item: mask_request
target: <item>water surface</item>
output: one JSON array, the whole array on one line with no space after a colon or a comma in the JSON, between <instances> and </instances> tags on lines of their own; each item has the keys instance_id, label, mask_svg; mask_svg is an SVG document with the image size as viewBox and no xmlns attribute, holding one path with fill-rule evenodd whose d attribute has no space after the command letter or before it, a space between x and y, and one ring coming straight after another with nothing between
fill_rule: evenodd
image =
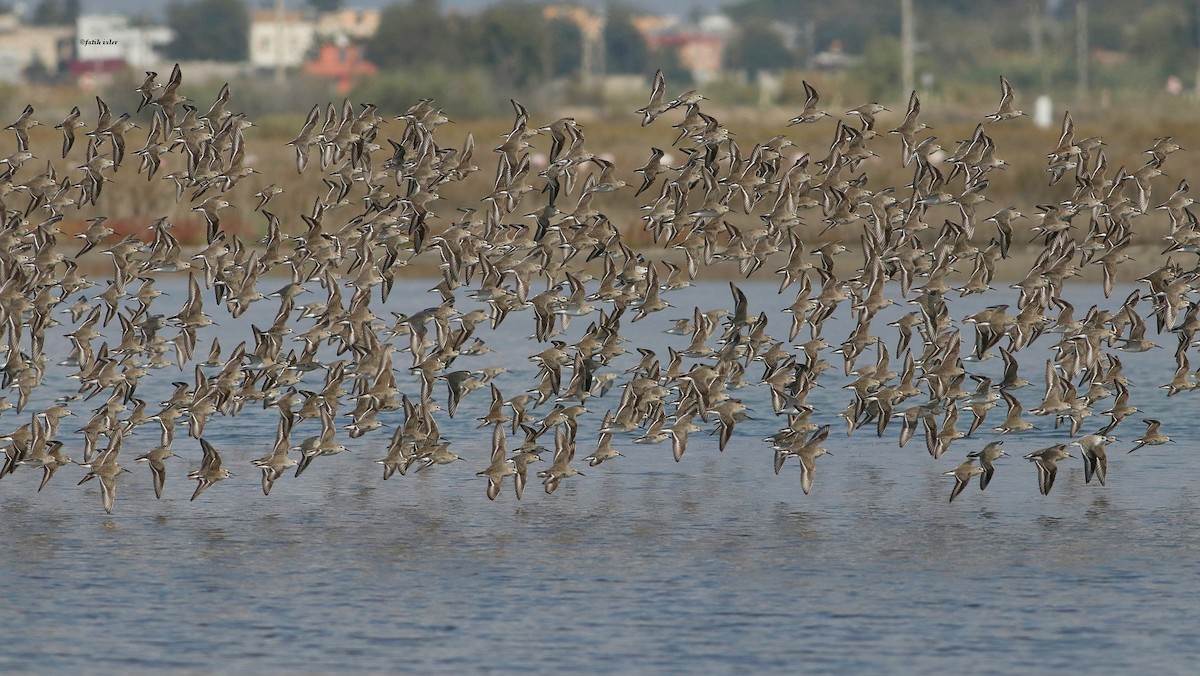
<instances>
[{"instance_id":1,"label":"water surface","mask_svg":"<svg viewBox=\"0 0 1200 676\"><path fill-rule=\"evenodd\" d=\"M810 398L817 422L835 424L811 494L803 495L795 463L774 476L770 446L760 440L780 427L762 386L736 391L754 411L722 454L707 433L693 434L681 464L672 461L670 447L615 443L627 456L584 471L547 497L532 477L524 501L516 502L509 483L495 503L484 495L490 431L475 428L490 402L485 389L465 399L454 421L441 416L442 434L467 461L382 482L380 466L390 429L345 442L350 452L318 460L300 478L285 477L264 497L251 459L266 454L274 438L276 413L257 409L210 421L204 432L236 474L189 503L201 449L181 426L163 500L154 499L149 471L131 459L158 443L157 427L146 426L127 439L115 513L105 515L95 483L76 486L85 469L64 467L42 493L36 493L40 473L23 468L0 483L0 565L5 583L0 669L6 672L255 671L554 671L661 672L929 671L966 668L974 672L1186 672L1200 655L1192 616L1200 601L1196 395L1165 396L1175 338L1155 338L1170 349L1123 356L1140 412L1117 428L1107 486L1085 485L1079 459L1064 460L1051 495L1038 494L1035 469L1020 455L1070 437L1038 418L1039 430L1006 439L1008 453L986 493L973 484L951 505L947 471L994 435L958 440L944 458L932 460L919 438L899 449L895 423L880 441L867 429L848 437L837 415L850 399L834 370ZM508 397L533 384L529 313L511 315L496 333L481 333L494 350L455 367L510 366L497 383ZM668 319L731 303L725 284L707 283L669 295L676 308L623 328L634 346L683 347L689 339L660 333ZM0 425L7 432L77 385L66 366L52 366L25 415L5 412ZM774 284L744 283L754 311L768 311L771 334L785 337L788 320ZM1050 338L1020 352L1022 374L1036 384L1020 393L1028 407L1038 396ZM616 387L604 399L591 399L579 435L579 458L592 450L600 416L620 398ZM274 306L211 329L227 349L249 337L249 323L269 324ZM166 370L145 378L137 393L155 404L192 374ZM394 292L386 309L410 312L431 304L427 282L412 282ZM1176 443L1124 453L1143 429L1140 417L1160 418ZM1009 297L994 295L953 301L955 319ZM164 280L160 309L174 311L186 295L182 284ZM1070 287L1066 296L1080 308L1105 300L1091 287ZM844 307L824 331L835 345L850 332ZM996 360L968 366L974 372L999 375ZM304 421L292 440L317 433L317 421ZM80 418L67 418L59 438L71 439ZM52 337L46 350L65 356L67 343ZM879 328L908 308L881 311ZM566 339L576 340L587 323L575 320ZM984 430L1002 419L1003 407L992 411ZM1097 414L1084 429L1092 432L1108 419ZM98 400L71 405L86 415Z\"/></svg>"}]
</instances>

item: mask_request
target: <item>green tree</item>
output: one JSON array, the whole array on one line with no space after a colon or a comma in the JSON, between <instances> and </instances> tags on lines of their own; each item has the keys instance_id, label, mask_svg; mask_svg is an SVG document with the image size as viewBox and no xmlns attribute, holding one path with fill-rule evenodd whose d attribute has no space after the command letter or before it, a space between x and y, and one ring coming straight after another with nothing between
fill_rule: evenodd
<instances>
[{"instance_id":1,"label":"green tree","mask_svg":"<svg viewBox=\"0 0 1200 676\"><path fill-rule=\"evenodd\" d=\"M656 69L661 69L670 89L678 88L683 89L693 84L692 72L681 63L678 52L671 47L666 46L650 52L647 57L648 63L647 72ZM652 73L647 73L647 80Z\"/></svg>"},{"instance_id":2,"label":"green tree","mask_svg":"<svg viewBox=\"0 0 1200 676\"><path fill-rule=\"evenodd\" d=\"M876 38L883 35L898 35L899 21L899 1L878 2L874 0L842 0L836 3L817 0L743 0L725 8L726 15L745 21L754 16L801 26L811 22L815 31L815 39L817 50L823 49L835 40L839 41L849 53L860 53ZM923 8L926 2L919 3Z\"/></svg>"},{"instance_id":3,"label":"green tree","mask_svg":"<svg viewBox=\"0 0 1200 676\"><path fill-rule=\"evenodd\" d=\"M795 65L795 58L785 45L783 37L771 24L770 20L760 17L751 17L740 28L729 49L729 62L732 67L744 69L749 76L760 70L776 71L786 69Z\"/></svg>"},{"instance_id":4,"label":"green tree","mask_svg":"<svg viewBox=\"0 0 1200 676\"><path fill-rule=\"evenodd\" d=\"M55 74L51 72L40 56L35 53L33 58L23 71L23 75L26 81L36 83L44 84L52 82Z\"/></svg>"},{"instance_id":5,"label":"green tree","mask_svg":"<svg viewBox=\"0 0 1200 676\"><path fill-rule=\"evenodd\" d=\"M80 0L42 0L35 9L30 19L30 23L36 25L74 25L80 13Z\"/></svg>"},{"instance_id":6,"label":"green tree","mask_svg":"<svg viewBox=\"0 0 1200 676\"><path fill-rule=\"evenodd\" d=\"M862 62L854 68L854 82L864 88L868 96L874 99L889 98L895 95L896 83L900 81L899 41L895 38L887 37L874 41L864 53Z\"/></svg>"},{"instance_id":7,"label":"green tree","mask_svg":"<svg viewBox=\"0 0 1200 676\"><path fill-rule=\"evenodd\" d=\"M1195 67L1194 53L1188 48L1194 45L1195 26L1190 22L1196 7L1186 7L1171 3L1163 3L1143 8L1129 20L1126 34L1128 39L1127 50L1138 62L1155 65L1161 77L1193 71Z\"/></svg>"},{"instance_id":8,"label":"green tree","mask_svg":"<svg viewBox=\"0 0 1200 676\"><path fill-rule=\"evenodd\" d=\"M580 68L582 59L582 34L574 22L566 19L559 18L550 22L548 26L548 32L550 40L550 63L553 77L565 77L577 74Z\"/></svg>"},{"instance_id":9,"label":"green tree","mask_svg":"<svg viewBox=\"0 0 1200 676\"><path fill-rule=\"evenodd\" d=\"M491 7L481 12L473 29L476 39L472 41L477 47L476 59L491 68L499 86L523 87L546 78L554 72L551 66L552 43L549 35L548 24L542 13L543 5L529 2L505 2Z\"/></svg>"},{"instance_id":10,"label":"green tree","mask_svg":"<svg viewBox=\"0 0 1200 676\"><path fill-rule=\"evenodd\" d=\"M366 43L365 50L366 58L383 69L388 69L433 64L456 65L456 44L461 42L458 38L455 24L442 15L438 0L409 0L408 2L389 5L381 13L379 28L373 38Z\"/></svg>"},{"instance_id":11,"label":"green tree","mask_svg":"<svg viewBox=\"0 0 1200 676\"><path fill-rule=\"evenodd\" d=\"M340 10L344 5L344 0L307 0L307 4L314 10L318 12L332 12Z\"/></svg>"},{"instance_id":12,"label":"green tree","mask_svg":"<svg viewBox=\"0 0 1200 676\"><path fill-rule=\"evenodd\" d=\"M174 33L174 37L164 50L171 59L186 60L241 61L248 59L249 17L246 7L241 0L194 0L187 2L174 0L167 5L167 24Z\"/></svg>"},{"instance_id":13,"label":"green tree","mask_svg":"<svg viewBox=\"0 0 1200 676\"><path fill-rule=\"evenodd\" d=\"M644 38L632 23L633 11L629 6L621 4L610 4L607 9L604 37L606 60L606 70L612 73L631 74L645 72L647 65L647 49Z\"/></svg>"},{"instance_id":14,"label":"green tree","mask_svg":"<svg viewBox=\"0 0 1200 676\"><path fill-rule=\"evenodd\" d=\"M398 69L382 73L377 77L363 80L352 95L355 100L370 101L384 110L402 112L423 98L433 98L435 106L443 110L448 117L456 122L483 117L510 116L512 110L508 99L514 92L496 86L491 72L479 66L449 69L439 63L405 69ZM463 130L448 130L449 135L466 134ZM389 132L398 139L399 130L393 129Z\"/></svg>"}]
</instances>

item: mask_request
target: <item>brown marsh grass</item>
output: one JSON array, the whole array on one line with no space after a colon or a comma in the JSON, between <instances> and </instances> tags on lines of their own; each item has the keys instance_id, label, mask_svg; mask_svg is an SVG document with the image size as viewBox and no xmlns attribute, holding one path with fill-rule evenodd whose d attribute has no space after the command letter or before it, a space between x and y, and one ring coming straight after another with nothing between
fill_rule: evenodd
<instances>
[{"instance_id":1,"label":"brown marsh grass","mask_svg":"<svg viewBox=\"0 0 1200 676\"><path fill-rule=\"evenodd\" d=\"M681 112L671 111L646 128L633 113L607 115L585 108L559 111L530 110L531 126L547 124L560 115L574 115L584 128L587 150L614 162L627 188L595 197L595 206L623 231L624 240L655 258L672 255L651 243L641 221L641 208L655 199L658 185L635 198L642 177L632 171L646 161L652 146L665 149L678 165L686 157L672 146ZM266 208L280 217L286 233L303 232L303 215L331 191L315 158L303 174L296 172L293 150L285 145L302 123L301 116L269 116L245 132L248 165L258 170L225 196L235 206L221 213L222 228L249 243L265 231L266 218L254 211L255 193L271 183L284 189ZM107 216L118 237L129 234L144 236L151 221L166 216L181 242L194 245L203 241L204 219L191 210L192 189L185 189L178 201L175 182L163 176L185 168L182 152L169 153L158 176L151 180L136 172L147 121L131 133L125 163L106 185L99 205L69 210L62 227L67 233L81 230L91 216ZM1171 136L1186 149L1200 148L1200 124L1195 123L1195 102L1172 98L1155 105L1072 109L1077 137L1102 137L1111 177L1120 166L1132 173L1150 157L1145 152L1159 136ZM1075 188L1069 177L1050 187L1045 155L1057 145L1059 128L1039 129L1027 118L987 126L1006 167L991 174L981 218L1009 205L1028 215L1037 213L1037 205L1069 200ZM729 128L743 153L772 136L783 134L796 145L787 149L792 159L808 152L814 161L827 154L839 117L852 125L856 119L837 113L852 104L829 95L831 118L816 124L785 127L792 108L704 107ZM511 127L511 118L462 120L441 126L434 137L441 146L461 146L469 131L476 138L475 164L481 169L464 181L444 184L433 207L432 228L460 217L460 209L485 208L481 199L491 191L498 156L491 150ZM878 137L869 145L879 156L865 161L852 176L866 175L870 191L891 187L902 197L913 178L912 168L901 168L899 139L885 132L901 122L904 106L893 104L877 120ZM921 116L941 146L951 151L959 140L970 138L975 126L992 109L926 101ZM1137 261L1122 267L1122 277L1134 278L1158 264L1170 223L1162 211L1153 211L1138 219L1133 243ZM44 123L30 133L35 157L23 171L41 171L47 159L64 175L80 164L86 139L80 138L68 159L61 159L53 109L37 115ZM1151 207L1162 202L1182 179L1200 174L1200 151L1173 153L1152 185ZM859 240L860 224L842 226L823 234L820 210L807 211L805 241L840 239L852 246ZM405 123L390 118L404 111L382 111L389 120L376 141L385 148L375 151L374 169L389 155L386 138L400 139ZM535 172L543 166L550 138L534 138L532 184L541 187ZM942 220L960 218L955 206L932 207L926 219L935 232ZM349 205L338 208L346 221L361 211L362 187L351 192ZM759 218L736 207L725 217L734 227ZM1020 251L998 271L1023 274ZM21 195L7 197L7 208L23 208ZM993 235L987 223L976 234L984 242ZM94 118L96 107L80 104L85 119ZM235 91L229 109L236 110L239 97L248 94ZM1088 228L1081 215L1074 226L1080 234ZM561 199L569 208L577 197L577 192ZM718 266L708 274L737 274ZM396 185L391 194L405 195L406 185ZM1018 98L1019 105L1029 111L1034 102ZM17 149L11 137L0 148ZM527 197L528 212L540 201ZM1026 218L1015 225L1028 228L1033 222ZM1018 244L1030 239L1018 230Z\"/></svg>"}]
</instances>

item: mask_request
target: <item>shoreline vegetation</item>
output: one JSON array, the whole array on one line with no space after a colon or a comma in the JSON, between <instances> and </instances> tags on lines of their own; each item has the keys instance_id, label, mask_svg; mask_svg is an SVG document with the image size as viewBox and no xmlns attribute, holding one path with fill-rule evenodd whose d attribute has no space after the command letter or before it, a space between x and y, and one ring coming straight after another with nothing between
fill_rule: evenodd
<instances>
[{"instance_id":1,"label":"shoreline vegetation","mask_svg":"<svg viewBox=\"0 0 1200 676\"><path fill-rule=\"evenodd\" d=\"M679 262L679 253L653 241L642 218L653 189L634 197L642 175L633 171L644 163L650 147L664 146L664 164L682 165L688 157L671 142L677 131L640 127L631 102L626 113L582 106L536 114L544 122L564 113L586 130L588 150L614 164L614 177L627 183L620 189L594 197L595 208L622 232L622 241L650 259ZM222 228L252 248L267 231L267 219L254 210L255 194L269 185L283 189L269 204L285 235L304 232L302 216L332 192L326 175L316 171L296 172L288 127L304 124L296 116L272 115L244 131L247 165L256 169L225 195L232 206L221 213ZM999 261L995 272L998 280L1019 280L1042 248L1031 232L1039 206L1069 201L1075 188L1069 179L1048 186L1046 153L1055 147L1060 129L1040 129L1026 117L991 128L1003 167L990 173L981 218L1009 206L1028 216L1015 222L1010 258ZM103 216L114 233L104 241L109 244L130 235L149 243L153 220L164 216L185 248L195 253L204 247L205 218L191 209L196 186L172 181L166 169L152 179L126 172L108 177L104 203L64 209L59 227L68 236L82 233L91 218ZM1119 166L1130 172L1143 164L1156 138L1171 136L1184 149L1200 144L1200 129L1186 116L1194 115L1195 103L1174 98L1148 112L1124 108L1082 107L1082 116L1069 109L1081 132L1102 140L1110 171ZM503 140L510 118L454 120L454 111L446 110L450 123L436 130L436 143L454 147L471 134L477 147L475 158L481 169L461 181L441 185L427 221L435 234L461 216L461 209L482 209L494 183L494 147ZM803 106L747 107L717 106L712 109L735 143L750 145L782 134L793 144L785 149L788 161L807 153L815 159L826 153L839 122L853 122L855 116L835 113L847 104L844 98L822 123L788 127L787 120ZM1132 258L1118 268L1118 281L1130 282L1159 266L1172 225L1165 211L1152 209L1140 217L1128 250ZM885 186L903 191L913 178L912 167L902 167L900 138L883 133L871 143L873 153L858 165L853 177L870 188ZM949 173L952 165L945 161L957 142L967 139L986 107L957 104L943 111L929 105L920 115L944 150L931 156ZM798 213L804 242L818 245L839 240L855 253L836 262L859 258L859 222L826 228L822 204ZM1156 196L1200 169L1193 153L1180 153L1154 182ZM403 137L405 122L392 119L405 111L380 111L383 121L376 144ZM28 130L29 142L39 148L53 147L60 135L51 123ZM545 170L549 136L544 134L531 138L531 171ZM935 234L941 220L957 220L958 208L949 205L930 207L927 219ZM704 279L737 279L736 267L716 262L699 270ZM757 223L758 216L732 209L722 218L736 227ZM904 113L894 109L878 114L880 132L899 124ZM437 276L438 267L414 260L403 275ZM80 268L90 273L105 272L106 262L83 258ZM975 232L982 245L997 233L989 223ZM26 167L44 166L46 161L71 169L40 152ZM1085 266L1076 281L1097 280L1099 271ZM515 213L509 223L532 224L533 214ZM149 109L131 118L143 128L150 127ZM341 213L364 210L353 194ZM580 171L580 183L599 171L586 165ZM1071 226L1081 236L1088 228L1082 217ZM21 198L5 200L9 209L23 207ZM116 109L135 109L135 100Z\"/></svg>"}]
</instances>

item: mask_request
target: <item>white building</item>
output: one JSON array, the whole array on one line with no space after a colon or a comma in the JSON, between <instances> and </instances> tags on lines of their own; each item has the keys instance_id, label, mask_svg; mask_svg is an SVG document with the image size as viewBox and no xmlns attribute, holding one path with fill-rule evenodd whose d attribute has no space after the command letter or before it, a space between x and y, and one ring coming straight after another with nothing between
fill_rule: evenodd
<instances>
[{"instance_id":1,"label":"white building","mask_svg":"<svg viewBox=\"0 0 1200 676\"><path fill-rule=\"evenodd\" d=\"M347 38L355 40L363 40L373 38L378 29L382 12L378 10L368 9L342 9L337 11L319 14L316 20L316 31L319 36L335 41L341 38Z\"/></svg>"},{"instance_id":2,"label":"white building","mask_svg":"<svg viewBox=\"0 0 1200 676\"><path fill-rule=\"evenodd\" d=\"M140 26L130 25L128 17L119 15L80 15L76 23L77 45L76 49L77 59L82 62L122 61L136 69L153 67L162 62L156 50L164 46L172 40L173 32L165 26Z\"/></svg>"},{"instance_id":3,"label":"white building","mask_svg":"<svg viewBox=\"0 0 1200 676\"><path fill-rule=\"evenodd\" d=\"M35 62L40 62L41 66L51 73L58 71L62 63L70 59L74 37L74 30L69 26L24 26L15 20L15 14L0 15L0 81L8 83L18 83L22 81L24 72Z\"/></svg>"},{"instance_id":4,"label":"white building","mask_svg":"<svg viewBox=\"0 0 1200 676\"><path fill-rule=\"evenodd\" d=\"M249 56L253 68L270 69L280 66L287 68L298 67L304 62L314 44L316 32L316 23L308 20L301 11L286 11L278 13L273 10L258 10L251 13Z\"/></svg>"}]
</instances>

